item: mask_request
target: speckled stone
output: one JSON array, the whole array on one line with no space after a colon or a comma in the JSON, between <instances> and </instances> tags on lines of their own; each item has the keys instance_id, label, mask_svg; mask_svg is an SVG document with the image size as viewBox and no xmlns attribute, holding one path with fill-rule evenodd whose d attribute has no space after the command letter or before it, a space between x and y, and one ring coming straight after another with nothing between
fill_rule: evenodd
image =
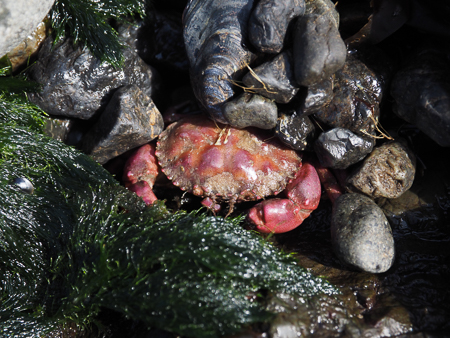
<instances>
[{"instance_id":1,"label":"speckled stone","mask_svg":"<svg viewBox=\"0 0 450 338\"><path fill-rule=\"evenodd\" d=\"M392 141L375 148L370 155L366 157L363 163L348 177L347 181L351 188L375 198L383 197L390 198L396 198L400 196L412 186L415 174L415 157L409 149L398 141Z\"/></svg>"},{"instance_id":2,"label":"speckled stone","mask_svg":"<svg viewBox=\"0 0 450 338\"><path fill-rule=\"evenodd\" d=\"M333 248L336 255L344 262L363 271L374 273L381 273L386 271L393 265L395 253L394 242L391 228L387 219L383 212L372 199L361 194L352 193L342 195L336 199L333 209L331 224L331 235Z\"/></svg>"},{"instance_id":3,"label":"speckled stone","mask_svg":"<svg viewBox=\"0 0 450 338\"><path fill-rule=\"evenodd\" d=\"M291 112L281 113L276 125L275 133L282 142L288 145L292 148L299 151L308 150L312 150L316 129L314 125L311 121L308 116L301 116L295 111Z\"/></svg>"}]
</instances>

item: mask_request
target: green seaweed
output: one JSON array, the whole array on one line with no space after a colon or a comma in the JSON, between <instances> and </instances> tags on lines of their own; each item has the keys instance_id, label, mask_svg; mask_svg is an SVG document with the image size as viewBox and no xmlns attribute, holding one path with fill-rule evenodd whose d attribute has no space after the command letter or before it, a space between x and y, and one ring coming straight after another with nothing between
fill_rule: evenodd
<instances>
[{"instance_id":1,"label":"green seaweed","mask_svg":"<svg viewBox=\"0 0 450 338\"><path fill-rule=\"evenodd\" d=\"M0 198L0 278L0 335L10 336L39 337L59 327L74 323L82 328L95 324L104 309L114 310L131 319L141 321L149 327L155 327L191 337L215 337L239 331L243 326L267 320L273 315L264 307L264 291L295 293L306 296L324 292L330 294L336 293L336 289L324 280L313 276L297 264L293 257L279 250L256 233L244 230L240 225L241 218L229 219L209 216L200 211L189 213L170 213L161 201L147 208L141 199L121 186L98 164L80 152L40 133L30 120L40 125L42 117L33 116L28 120L1 117L1 104L8 105L12 115L19 114L23 107L17 98L6 103L0 98ZM34 194L26 194L11 182L18 177L27 177L35 187ZM30 106L30 111L36 115L34 107Z\"/></svg>"},{"instance_id":2,"label":"green seaweed","mask_svg":"<svg viewBox=\"0 0 450 338\"><path fill-rule=\"evenodd\" d=\"M55 42L64 36L72 36L74 44L80 44L88 47L92 54L102 60L110 63L116 67L120 67L123 63L122 46L118 40L117 33L111 25L109 21L114 20L122 22L133 15L145 16L145 1L139 0L56 0L53 6L50 14L52 27L56 34Z\"/></svg>"}]
</instances>

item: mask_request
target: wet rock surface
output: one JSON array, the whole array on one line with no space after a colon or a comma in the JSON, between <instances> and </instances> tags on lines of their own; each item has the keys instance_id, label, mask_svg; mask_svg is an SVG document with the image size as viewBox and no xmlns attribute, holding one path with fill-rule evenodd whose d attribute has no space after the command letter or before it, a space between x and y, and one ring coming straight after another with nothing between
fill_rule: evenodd
<instances>
[{"instance_id":1,"label":"wet rock surface","mask_svg":"<svg viewBox=\"0 0 450 338\"><path fill-rule=\"evenodd\" d=\"M292 54L290 50L277 55L273 60L262 65L254 69L245 75L242 80L244 84L248 89L273 100L278 103L286 103L290 102L300 89L296 82L294 76Z\"/></svg>"},{"instance_id":2,"label":"wet rock surface","mask_svg":"<svg viewBox=\"0 0 450 338\"><path fill-rule=\"evenodd\" d=\"M450 54L450 50L443 50L435 48L428 48L419 52L414 52L409 61L396 75L393 81L391 92L396 104L394 110L401 118L416 125L425 133L442 146L450 146L450 72L450 68L448 60Z\"/></svg>"},{"instance_id":3,"label":"wet rock surface","mask_svg":"<svg viewBox=\"0 0 450 338\"><path fill-rule=\"evenodd\" d=\"M345 169L361 160L372 151L375 141L374 139L369 137L365 138L359 136L344 128L334 128L320 135L314 144L314 148L317 156L322 166L337 169Z\"/></svg>"},{"instance_id":4,"label":"wet rock surface","mask_svg":"<svg viewBox=\"0 0 450 338\"><path fill-rule=\"evenodd\" d=\"M351 174L347 180L348 184L355 189L374 198L383 197L392 198L396 198L400 196L412 186L414 180L416 161L415 157L409 149L401 143L396 141L384 143L384 144L374 149L370 155L365 159L362 165Z\"/></svg>"},{"instance_id":5,"label":"wet rock surface","mask_svg":"<svg viewBox=\"0 0 450 338\"><path fill-rule=\"evenodd\" d=\"M128 85L120 88L116 91L98 120L86 134L83 139L83 151L90 155L97 161L102 164L113 158L118 156L129 150L149 142L156 138L164 129L164 125L162 116L152 100L146 95L135 85Z\"/></svg>"},{"instance_id":6,"label":"wet rock surface","mask_svg":"<svg viewBox=\"0 0 450 338\"><path fill-rule=\"evenodd\" d=\"M302 151L307 149L311 151L315 135L316 128L309 118L308 116L300 116L295 110L290 112L282 113L278 119L275 133L281 141L296 150Z\"/></svg>"},{"instance_id":7,"label":"wet rock surface","mask_svg":"<svg viewBox=\"0 0 450 338\"><path fill-rule=\"evenodd\" d=\"M395 254L394 241L389 223L381 209L376 204L373 200L366 196L355 193L348 193L340 196L333 205L333 212L331 222L331 239L334 251L341 260L350 265L367 272L378 273L386 272L390 268L393 263Z\"/></svg>"},{"instance_id":8,"label":"wet rock surface","mask_svg":"<svg viewBox=\"0 0 450 338\"><path fill-rule=\"evenodd\" d=\"M38 61L29 71L29 77L42 85L42 91L29 94L29 99L49 114L87 120L94 116L99 109L103 106L116 89L123 85L134 84L143 89L146 95L150 97L156 92L158 86L157 81L158 76L155 69L143 61L137 54L134 48L125 48L124 53L124 68L116 69L112 66L95 58L86 48L74 48L69 38L52 47L52 39L48 38L44 42L38 54ZM134 45L136 36L130 33L131 27L121 29L122 36L128 36L128 45ZM126 39L123 43L127 44Z\"/></svg>"}]
</instances>

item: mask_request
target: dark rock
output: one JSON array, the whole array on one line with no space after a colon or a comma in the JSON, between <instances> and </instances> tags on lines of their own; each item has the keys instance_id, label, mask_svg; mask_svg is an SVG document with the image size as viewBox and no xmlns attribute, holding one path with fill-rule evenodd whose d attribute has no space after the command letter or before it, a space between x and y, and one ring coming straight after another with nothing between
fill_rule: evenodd
<instances>
[{"instance_id":1,"label":"dark rock","mask_svg":"<svg viewBox=\"0 0 450 338\"><path fill-rule=\"evenodd\" d=\"M298 84L306 86L319 82L329 77L344 66L347 52L345 44L340 35L338 29L339 25L338 20L338 15L331 1L323 1L319 0L308 3L305 15L298 18L295 26L294 37L294 44L295 74Z\"/></svg>"},{"instance_id":2,"label":"dark rock","mask_svg":"<svg viewBox=\"0 0 450 338\"><path fill-rule=\"evenodd\" d=\"M160 134L164 127L162 116L150 98L146 95L135 85L127 85L116 91L98 121L86 135L83 140L83 150L90 155L97 161L103 164L109 160L129 150L149 142L155 138Z\"/></svg>"},{"instance_id":3,"label":"dark rock","mask_svg":"<svg viewBox=\"0 0 450 338\"><path fill-rule=\"evenodd\" d=\"M260 52L269 53L279 53L283 48L288 27L292 19L304 14L305 8L305 4L304 0L260 0L257 4L250 17L249 22L249 39L252 43Z\"/></svg>"},{"instance_id":4,"label":"dark rock","mask_svg":"<svg viewBox=\"0 0 450 338\"><path fill-rule=\"evenodd\" d=\"M363 159L368 154L371 152L375 144L375 138L364 138L359 136L344 128L334 128L320 135L314 144L314 148L317 156L322 166L337 169L345 169Z\"/></svg>"},{"instance_id":5,"label":"dark rock","mask_svg":"<svg viewBox=\"0 0 450 338\"><path fill-rule=\"evenodd\" d=\"M242 81L245 85L247 87L258 94L262 95L279 103L288 103L298 93L299 89L294 77L292 55L291 51L286 51L276 56L273 60L255 68L245 75Z\"/></svg>"},{"instance_id":6,"label":"dark rock","mask_svg":"<svg viewBox=\"0 0 450 338\"><path fill-rule=\"evenodd\" d=\"M288 113L281 113L278 119L275 131L276 134L281 141L296 150L302 151L307 149L311 151L315 133L315 126L307 116L299 116L296 111Z\"/></svg>"},{"instance_id":7,"label":"dark rock","mask_svg":"<svg viewBox=\"0 0 450 338\"><path fill-rule=\"evenodd\" d=\"M415 157L407 147L396 141L392 141L375 148L369 156L364 160L363 164L352 173L347 180L348 184L353 188L374 198L382 197L391 198L397 198L410 188L413 183L415 174Z\"/></svg>"},{"instance_id":8,"label":"dark rock","mask_svg":"<svg viewBox=\"0 0 450 338\"><path fill-rule=\"evenodd\" d=\"M339 127L351 130L356 133L372 134L375 129L380 113L379 103L380 104L384 87L384 81L360 61L354 57L349 55L345 64L344 68L336 72L334 81L333 96L332 100L329 105L321 109L315 113L315 118L331 127Z\"/></svg>"},{"instance_id":9,"label":"dark rock","mask_svg":"<svg viewBox=\"0 0 450 338\"><path fill-rule=\"evenodd\" d=\"M156 71L142 60L137 54L134 46L136 37L135 33L136 28L124 27L119 30L121 42L129 47L124 49L124 68L116 69L111 65L96 58L85 48L74 48L69 38L53 46L53 38L46 38L38 55L38 59L29 72L29 78L42 84L42 90L37 93L29 93L29 100L36 104L48 113L52 115L89 119L106 103L113 91L121 86L132 83L142 89L146 95L151 97L155 92L158 86Z\"/></svg>"},{"instance_id":10,"label":"dark rock","mask_svg":"<svg viewBox=\"0 0 450 338\"><path fill-rule=\"evenodd\" d=\"M181 16L152 10L147 15L145 24L139 29L137 45L139 54L146 62L155 66L160 65L167 66L179 71L187 72L189 68L189 62L187 58L186 51L184 44L182 27Z\"/></svg>"},{"instance_id":11,"label":"dark rock","mask_svg":"<svg viewBox=\"0 0 450 338\"><path fill-rule=\"evenodd\" d=\"M448 59L450 53L433 49L428 49L416 54L406 66L395 75L391 88L391 92L396 104L393 110L398 116L407 121L414 124L422 131L440 145L446 147L450 146L450 65Z\"/></svg>"},{"instance_id":12,"label":"dark rock","mask_svg":"<svg viewBox=\"0 0 450 338\"><path fill-rule=\"evenodd\" d=\"M304 98L301 99L300 109L304 115L309 115L314 113L329 104L333 97L333 79L330 77L307 87Z\"/></svg>"},{"instance_id":13,"label":"dark rock","mask_svg":"<svg viewBox=\"0 0 450 338\"><path fill-rule=\"evenodd\" d=\"M277 123L278 113L276 104L271 100L262 96L248 93L245 93L226 103L223 108L223 114L229 123L236 128L243 128L251 126L263 129L271 129L275 127Z\"/></svg>"},{"instance_id":14,"label":"dark rock","mask_svg":"<svg viewBox=\"0 0 450 338\"><path fill-rule=\"evenodd\" d=\"M387 271L393 264L395 253L393 236L390 226L383 212L372 199L366 196L355 193L351 193L342 195L336 199L333 209L331 224L331 235L333 248L337 256L344 262L364 271L375 273L381 273Z\"/></svg>"}]
</instances>

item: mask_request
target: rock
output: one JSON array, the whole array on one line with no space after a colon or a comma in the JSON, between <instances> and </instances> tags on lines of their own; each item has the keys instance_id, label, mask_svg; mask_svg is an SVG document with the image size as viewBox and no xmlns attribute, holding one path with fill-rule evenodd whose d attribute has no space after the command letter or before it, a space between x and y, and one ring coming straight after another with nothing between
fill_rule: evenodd
<instances>
[{"instance_id":1,"label":"rock","mask_svg":"<svg viewBox=\"0 0 450 338\"><path fill-rule=\"evenodd\" d=\"M30 34L36 29L40 22L42 22L54 3L54 0L0 0L0 56L2 56L10 51L17 46Z\"/></svg>"},{"instance_id":2,"label":"rock","mask_svg":"<svg viewBox=\"0 0 450 338\"><path fill-rule=\"evenodd\" d=\"M333 81L332 77L330 77L307 87L304 97L301 99L301 103L299 109L302 113L302 115L309 115L314 113L323 108L330 103L333 97Z\"/></svg>"},{"instance_id":3,"label":"rock","mask_svg":"<svg viewBox=\"0 0 450 338\"><path fill-rule=\"evenodd\" d=\"M250 17L249 22L249 39L254 46L261 52L266 53L279 53L283 48L289 24L295 18L304 14L305 8L305 4L304 0L286 0L282 1L272 0L260 0L257 4Z\"/></svg>"},{"instance_id":4,"label":"rock","mask_svg":"<svg viewBox=\"0 0 450 338\"><path fill-rule=\"evenodd\" d=\"M414 124L422 131L440 145L446 147L450 147L450 68L448 60L448 52L435 49L425 49L414 55L407 65L396 74L393 80L391 88L391 93L395 101L394 111L398 116L407 121Z\"/></svg>"},{"instance_id":5,"label":"rock","mask_svg":"<svg viewBox=\"0 0 450 338\"><path fill-rule=\"evenodd\" d=\"M282 103L284 104L290 102L300 89L295 80L293 70L293 63L291 50L278 54L274 59L255 68L245 75L242 81L251 91L273 100L278 103Z\"/></svg>"},{"instance_id":6,"label":"rock","mask_svg":"<svg viewBox=\"0 0 450 338\"><path fill-rule=\"evenodd\" d=\"M396 141L392 141L375 148L369 156L367 156L362 165L358 168L348 177L347 182L352 188L357 190L374 198L382 197L391 198L397 198L410 188L413 183L415 174L415 157L407 147Z\"/></svg>"},{"instance_id":7,"label":"rock","mask_svg":"<svg viewBox=\"0 0 450 338\"><path fill-rule=\"evenodd\" d=\"M13 72L18 70L22 66L26 65L27 61L29 61L30 57L36 54L41 44L47 36L47 29L45 23L41 22L23 41L9 52L7 54L9 59L11 63Z\"/></svg>"},{"instance_id":8,"label":"rock","mask_svg":"<svg viewBox=\"0 0 450 338\"><path fill-rule=\"evenodd\" d=\"M375 144L375 138L364 138L359 136L344 128L334 128L320 135L314 144L314 148L317 156L322 166L335 169L345 169L363 159L368 154L371 152Z\"/></svg>"},{"instance_id":9,"label":"rock","mask_svg":"<svg viewBox=\"0 0 450 338\"><path fill-rule=\"evenodd\" d=\"M374 273L381 273L386 271L393 265L395 253L393 235L389 224L382 210L369 197L355 193L350 193L342 195L336 199L333 209L331 224L331 236L333 248L337 256L344 262L364 271Z\"/></svg>"},{"instance_id":10,"label":"rock","mask_svg":"<svg viewBox=\"0 0 450 338\"><path fill-rule=\"evenodd\" d=\"M127 85L117 90L114 94L98 121L86 135L83 140L83 150L90 155L97 161L102 164L115 157L124 153L129 150L149 142L156 138L162 131L164 127L162 116L150 98L146 95L135 85Z\"/></svg>"},{"instance_id":11,"label":"rock","mask_svg":"<svg viewBox=\"0 0 450 338\"><path fill-rule=\"evenodd\" d=\"M372 71L363 63L353 56L349 56L343 68L335 73L335 78L333 84L333 98L329 104L315 113L315 118L331 127L339 127L348 129L355 133L372 134L376 126L380 113L379 105L381 101L384 87L384 82L382 78Z\"/></svg>"},{"instance_id":12,"label":"rock","mask_svg":"<svg viewBox=\"0 0 450 338\"><path fill-rule=\"evenodd\" d=\"M278 113L276 104L271 100L262 96L248 93L245 93L226 103L223 108L223 114L229 123L236 128L245 128L251 126L263 129L271 129L275 127L277 123Z\"/></svg>"},{"instance_id":13,"label":"rock","mask_svg":"<svg viewBox=\"0 0 450 338\"><path fill-rule=\"evenodd\" d=\"M281 113L276 125L275 133L282 142L288 145L292 148L300 151L307 150L312 150L312 145L315 135L315 127L308 116L300 116L295 110L288 113Z\"/></svg>"},{"instance_id":14,"label":"rock","mask_svg":"<svg viewBox=\"0 0 450 338\"><path fill-rule=\"evenodd\" d=\"M181 17L164 12L152 10L147 13L146 23L139 29L138 36L138 47L139 55L149 64L156 66L160 65L169 67L175 70L186 72L189 70L189 62L187 58L186 51L184 44Z\"/></svg>"},{"instance_id":15,"label":"rock","mask_svg":"<svg viewBox=\"0 0 450 338\"><path fill-rule=\"evenodd\" d=\"M82 119L90 119L99 109L104 107L113 91L121 86L133 83L143 90L147 96L152 97L158 88L158 76L155 70L144 62L137 54L135 46L136 30L130 27L118 29L122 43L129 47L124 49L124 68L116 69L111 65L96 58L85 48L74 48L69 38L53 46L52 38L46 38L38 55L38 60L29 71L30 79L42 84L42 90L37 93L28 93L29 99L48 113L52 115L71 117Z\"/></svg>"},{"instance_id":16,"label":"rock","mask_svg":"<svg viewBox=\"0 0 450 338\"><path fill-rule=\"evenodd\" d=\"M329 77L344 66L347 52L345 44L340 35L338 29L339 25L338 20L338 15L331 1L319 1L308 2L305 15L298 18L295 26L293 51L295 63L295 75L298 85L307 86L321 81Z\"/></svg>"}]
</instances>

